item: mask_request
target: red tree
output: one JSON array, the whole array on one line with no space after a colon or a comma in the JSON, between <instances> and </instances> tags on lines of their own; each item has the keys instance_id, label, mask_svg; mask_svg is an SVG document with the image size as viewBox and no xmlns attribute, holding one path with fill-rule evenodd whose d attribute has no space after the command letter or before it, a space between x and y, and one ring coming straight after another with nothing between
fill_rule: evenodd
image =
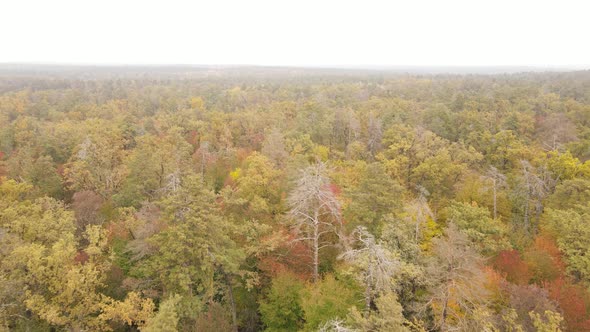
<instances>
[{"instance_id":1,"label":"red tree","mask_svg":"<svg viewBox=\"0 0 590 332\"><path fill-rule=\"evenodd\" d=\"M568 281L564 276L561 276L553 281L545 282L544 286L547 290L551 299L558 303L560 308L563 312L564 320L569 331L590 331L590 314L589 310L590 300L590 295L587 290L579 285L575 285Z\"/></svg>"},{"instance_id":2,"label":"red tree","mask_svg":"<svg viewBox=\"0 0 590 332\"><path fill-rule=\"evenodd\" d=\"M497 255L493 262L493 267L505 277L510 282L521 285L525 285L529 283L532 275L527 264L522 260L518 251L514 250L504 250Z\"/></svg>"}]
</instances>

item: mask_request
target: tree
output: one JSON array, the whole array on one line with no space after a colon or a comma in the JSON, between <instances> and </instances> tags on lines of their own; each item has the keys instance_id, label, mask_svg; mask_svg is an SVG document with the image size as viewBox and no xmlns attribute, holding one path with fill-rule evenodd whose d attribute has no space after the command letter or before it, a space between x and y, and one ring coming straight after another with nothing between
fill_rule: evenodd
<instances>
[{"instance_id":1,"label":"tree","mask_svg":"<svg viewBox=\"0 0 590 332\"><path fill-rule=\"evenodd\" d=\"M421 127L415 128L403 125L393 127L385 133L383 141L386 148L376 159L381 160L392 177L396 178L408 188L424 187L432 196L438 199L451 196L453 186L465 172L469 165L473 164L481 159L481 154L472 148L468 148L458 143L452 143Z\"/></svg>"},{"instance_id":2,"label":"tree","mask_svg":"<svg viewBox=\"0 0 590 332\"><path fill-rule=\"evenodd\" d=\"M104 221L105 217L101 213L101 209L105 202L103 197L91 191L78 191L72 197L72 202L71 207L76 218L76 225L79 232L80 233L84 231L88 225L101 225Z\"/></svg>"},{"instance_id":3,"label":"tree","mask_svg":"<svg viewBox=\"0 0 590 332\"><path fill-rule=\"evenodd\" d=\"M143 332L174 332L178 331L179 316L177 313L177 309L176 307L179 303L181 299L179 295L171 296L162 302L157 313L151 318L147 321L145 325L141 330Z\"/></svg>"},{"instance_id":4,"label":"tree","mask_svg":"<svg viewBox=\"0 0 590 332\"><path fill-rule=\"evenodd\" d=\"M367 127L367 143L366 145L370 155L370 158L373 159L377 153L381 148L382 132L382 123L380 119L376 117L374 113L373 112L369 113Z\"/></svg>"},{"instance_id":5,"label":"tree","mask_svg":"<svg viewBox=\"0 0 590 332\"><path fill-rule=\"evenodd\" d=\"M10 205L3 209L0 208L0 227L7 232L16 236L27 243L40 243L46 245L50 245L62 238L71 234L75 229L73 214L71 211L66 210L63 203L51 198L43 197L33 201L27 200L6 200ZM1 185L6 189L10 189L15 183L9 183ZM31 187L16 187L15 190L26 189Z\"/></svg>"},{"instance_id":6,"label":"tree","mask_svg":"<svg viewBox=\"0 0 590 332\"><path fill-rule=\"evenodd\" d=\"M123 182L127 173L127 169L123 163L126 153L124 149L124 141L120 135L115 131L108 130L107 128L99 128L99 123L96 123L92 133L87 136L82 143L78 145L75 153L71 158L65 170L65 177L69 183L69 187L74 190L90 190L95 192L100 195L105 199L110 199L112 195L118 191Z\"/></svg>"},{"instance_id":7,"label":"tree","mask_svg":"<svg viewBox=\"0 0 590 332\"><path fill-rule=\"evenodd\" d=\"M493 218L497 220L497 191L506 185L506 176L500 172L497 168L491 166L486 173L485 178L489 180L492 184L493 196Z\"/></svg>"},{"instance_id":8,"label":"tree","mask_svg":"<svg viewBox=\"0 0 590 332\"><path fill-rule=\"evenodd\" d=\"M233 177L236 183L235 189L230 192L225 192L226 205L226 209L241 219L251 219L270 224L272 224L276 217L280 215L284 212L284 204L282 199L284 187L282 176L283 172L275 167L271 161L265 156L255 152L244 161L244 168L239 168L232 172Z\"/></svg>"},{"instance_id":9,"label":"tree","mask_svg":"<svg viewBox=\"0 0 590 332\"><path fill-rule=\"evenodd\" d=\"M138 292L130 292L123 301L111 300L110 302L106 301L102 308L102 313L100 316L102 319L111 321L122 322L129 326L137 326L141 331L146 324L154 315L155 305L151 298L143 298Z\"/></svg>"},{"instance_id":10,"label":"tree","mask_svg":"<svg viewBox=\"0 0 590 332\"><path fill-rule=\"evenodd\" d=\"M302 294L301 305L305 314L304 318L305 320L304 331L315 331L323 324L330 320L337 319L344 319L349 309L357 305L358 301L361 301L360 292L353 281L342 278L336 278L333 274L328 274L314 283L308 284Z\"/></svg>"},{"instance_id":11,"label":"tree","mask_svg":"<svg viewBox=\"0 0 590 332\"><path fill-rule=\"evenodd\" d=\"M563 149L563 145L573 141L577 141L575 125L564 113L552 113L547 116L540 119L540 124L538 130L539 141L540 141L545 149L550 150L554 150Z\"/></svg>"},{"instance_id":12,"label":"tree","mask_svg":"<svg viewBox=\"0 0 590 332\"><path fill-rule=\"evenodd\" d=\"M555 210L549 209L546 213L546 226L557 235L557 241L560 251L567 257L567 270L578 280L590 281L590 258L587 253L590 251L590 227L588 227L588 213L579 213L573 210Z\"/></svg>"},{"instance_id":13,"label":"tree","mask_svg":"<svg viewBox=\"0 0 590 332\"><path fill-rule=\"evenodd\" d=\"M523 158L527 153L526 147L513 130L501 130L494 134L487 132L481 135L476 143L481 146L478 150L482 152L485 158L492 166L502 172L510 169L518 165L518 160Z\"/></svg>"},{"instance_id":14,"label":"tree","mask_svg":"<svg viewBox=\"0 0 590 332\"><path fill-rule=\"evenodd\" d=\"M0 327L15 328L19 325L25 329L36 327L28 325L30 321L43 321L61 326L101 325L94 315L100 302L99 294L95 292L103 277L106 265L89 263L83 266L76 261L78 244L74 237L75 228L73 214L65 209L64 204L54 199L45 197L32 200L32 186L12 180L0 180L0 267ZM89 316L83 320L79 317L69 317L71 313Z\"/></svg>"},{"instance_id":15,"label":"tree","mask_svg":"<svg viewBox=\"0 0 590 332\"><path fill-rule=\"evenodd\" d=\"M115 199L122 205L130 205L137 206L144 200L157 200L168 192L176 190L180 182L181 177L190 173L190 159L192 148L182 135L183 128L173 127L164 135L158 137L151 135L145 135L137 138L137 146L130 155L125 164L129 172L122 185L121 192Z\"/></svg>"},{"instance_id":16,"label":"tree","mask_svg":"<svg viewBox=\"0 0 590 332\"><path fill-rule=\"evenodd\" d=\"M235 326L232 318L230 312L221 304L216 302L212 302L208 304L206 311L201 313L197 319L195 326L196 331L210 332L223 331L237 331L237 326Z\"/></svg>"},{"instance_id":17,"label":"tree","mask_svg":"<svg viewBox=\"0 0 590 332\"><path fill-rule=\"evenodd\" d=\"M76 245L73 234L65 235L49 247L36 243L20 246L13 251L4 264L5 268L12 271L12 278L22 278L26 285L24 303L29 310L51 324L74 330L106 330L106 322L99 314L106 298L97 291L102 287L109 264L101 258L106 245L104 233L98 228L87 229L87 238L89 245L85 248L83 256L76 250ZM81 262L76 257L88 257Z\"/></svg>"},{"instance_id":18,"label":"tree","mask_svg":"<svg viewBox=\"0 0 590 332\"><path fill-rule=\"evenodd\" d=\"M405 326L406 320L403 314L403 309L397 300L397 295L393 292L388 292L376 298L375 303L376 310L372 311L369 315L362 315L353 307L351 311L350 318L354 322L353 326L358 328L361 331L396 331L401 332L410 330Z\"/></svg>"},{"instance_id":19,"label":"tree","mask_svg":"<svg viewBox=\"0 0 590 332\"><path fill-rule=\"evenodd\" d=\"M428 228L422 230L423 237L417 243L414 236L415 226L412 220L405 218L394 218L391 216L386 216L384 229L380 242L387 250L398 255L399 261L399 267L396 272L393 281L398 300L404 307L404 312L414 314L417 308L415 304L422 295L422 291L417 291L426 288L427 278L425 275L424 258L426 253L432 251L432 246L431 242L434 237L439 236L440 230ZM433 221L427 224L432 225Z\"/></svg>"},{"instance_id":20,"label":"tree","mask_svg":"<svg viewBox=\"0 0 590 332\"><path fill-rule=\"evenodd\" d=\"M456 225L469 239L483 255L489 255L494 254L503 249L508 249L510 245L505 238L505 230L504 225L500 223L497 219L490 218L488 209L464 203L453 203L446 209L447 221Z\"/></svg>"},{"instance_id":21,"label":"tree","mask_svg":"<svg viewBox=\"0 0 590 332\"><path fill-rule=\"evenodd\" d=\"M177 307L180 318L195 319L195 307L199 308L214 296L217 275L237 273L244 254L236 245L231 236L235 231L233 225L223 217L216 203L216 195L206 187L199 176L187 176L181 183L179 189L163 199L159 204L164 212L163 217L168 225L166 229L153 235L147 242L158 249L139 263L137 271L158 282L152 286L163 290L163 295L177 294L182 298Z\"/></svg>"},{"instance_id":22,"label":"tree","mask_svg":"<svg viewBox=\"0 0 590 332\"><path fill-rule=\"evenodd\" d=\"M310 166L302 171L294 189L290 194L288 200L290 208L289 214L293 221L295 231L300 235L296 240L308 242L312 248L313 272L313 277L314 281L319 281L319 256L320 250L328 246L335 244L327 239L327 235L332 234L338 234L342 225L340 204L330 185L330 181L327 175L327 166L323 163L319 162L314 165Z\"/></svg>"},{"instance_id":23,"label":"tree","mask_svg":"<svg viewBox=\"0 0 590 332\"><path fill-rule=\"evenodd\" d=\"M545 311L544 316L534 312L530 312L530 315L537 332L560 332L562 331L560 327L563 320L563 318L559 313L550 311Z\"/></svg>"},{"instance_id":24,"label":"tree","mask_svg":"<svg viewBox=\"0 0 590 332\"><path fill-rule=\"evenodd\" d=\"M34 156L34 148L30 147L22 150L16 151L7 163L9 173L11 178L21 180L31 184L38 189L41 194L50 196L58 199L63 197L63 193L62 180L58 173L52 158L46 155Z\"/></svg>"},{"instance_id":25,"label":"tree","mask_svg":"<svg viewBox=\"0 0 590 332\"><path fill-rule=\"evenodd\" d=\"M283 135L278 128L272 128L266 136L261 149L262 154L269 158L274 163L276 167L280 168L284 166L285 162L288 157L288 153L286 152L284 139Z\"/></svg>"},{"instance_id":26,"label":"tree","mask_svg":"<svg viewBox=\"0 0 590 332\"><path fill-rule=\"evenodd\" d=\"M467 236L460 232L452 222L445 231L445 237L433 240L434 244L433 250L434 256L428 265L427 274L429 281L429 299L428 304L433 311L435 317L434 326L442 331L452 330L468 323L477 308L484 306L487 294L485 286L485 277L481 268L482 260L470 246Z\"/></svg>"},{"instance_id":27,"label":"tree","mask_svg":"<svg viewBox=\"0 0 590 332\"><path fill-rule=\"evenodd\" d=\"M548 291L535 285L515 285L508 283L504 283L501 287L508 301L503 305L507 307L503 310L505 316L504 323L499 324L504 330L508 330L510 325L518 326L523 331L531 331L535 329L533 319L532 321L530 313L542 314L546 311L558 311L558 306L549 296Z\"/></svg>"},{"instance_id":28,"label":"tree","mask_svg":"<svg viewBox=\"0 0 590 332\"><path fill-rule=\"evenodd\" d=\"M546 289L550 298L557 303L559 310L552 311L559 311L563 316L565 324L568 330L579 331L586 331L590 330L590 313L587 308L590 308L590 294L583 284L574 284L567 277L561 276L553 281L545 282L543 285Z\"/></svg>"},{"instance_id":29,"label":"tree","mask_svg":"<svg viewBox=\"0 0 590 332\"><path fill-rule=\"evenodd\" d=\"M554 209L558 209L562 210L573 209L578 207L586 202L590 201L590 181L585 179L577 178L570 180L566 180L556 186L555 190L552 195L547 198L547 206Z\"/></svg>"},{"instance_id":30,"label":"tree","mask_svg":"<svg viewBox=\"0 0 590 332\"><path fill-rule=\"evenodd\" d=\"M347 151L348 146L352 141L358 137L360 125L355 115L354 111L348 108L340 108L335 110L334 119L332 126L331 146L343 151Z\"/></svg>"},{"instance_id":31,"label":"tree","mask_svg":"<svg viewBox=\"0 0 590 332\"><path fill-rule=\"evenodd\" d=\"M433 221L435 218L434 214L430 208L427 200L428 192L424 187L418 186L419 193L420 194L405 207L406 213L406 218L411 221L414 227L413 236L415 244L419 244L421 239L423 238L423 230L427 225L428 221Z\"/></svg>"},{"instance_id":32,"label":"tree","mask_svg":"<svg viewBox=\"0 0 590 332\"><path fill-rule=\"evenodd\" d=\"M304 319L304 313L301 304L301 293L304 287L303 283L293 275L289 273L282 273L272 279L272 284L265 298L260 301L260 308L261 318L266 328L265 331L273 332L276 331L298 331L303 327Z\"/></svg>"},{"instance_id":33,"label":"tree","mask_svg":"<svg viewBox=\"0 0 590 332\"><path fill-rule=\"evenodd\" d=\"M318 332L353 332L356 331L352 329L347 327L346 325L342 320L338 319L334 319L327 322L319 328Z\"/></svg>"},{"instance_id":34,"label":"tree","mask_svg":"<svg viewBox=\"0 0 590 332\"><path fill-rule=\"evenodd\" d=\"M538 169L534 167L526 160L521 160L522 174L522 189L524 193L524 208L523 206L524 214L524 231L531 232L530 222L531 216L531 201L534 205L534 210L537 221L543 210L543 199L547 196L551 189L554 181L549 173L543 168Z\"/></svg>"},{"instance_id":35,"label":"tree","mask_svg":"<svg viewBox=\"0 0 590 332\"><path fill-rule=\"evenodd\" d=\"M583 164L568 151L561 153L557 151L550 151L547 155L546 166L551 175L552 178L555 179L556 183L560 183L561 181L574 179L576 177L584 174L586 168L584 164Z\"/></svg>"},{"instance_id":36,"label":"tree","mask_svg":"<svg viewBox=\"0 0 590 332\"><path fill-rule=\"evenodd\" d=\"M347 192L347 195L350 201L344 212L345 218L349 221L347 224L353 226L358 225L362 225L366 227L373 233L378 233L383 217L388 214L396 213L401 207L401 203L403 199L403 188L388 176L382 164L376 162L367 165L359 181L358 185Z\"/></svg>"},{"instance_id":37,"label":"tree","mask_svg":"<svg viewBox=\"0 0 590 332\"><path fill-rule=\"evenodd\" d=\"M372 306L374 298L393 289L393 277L400 265L399 261L395 254L385 248L381 243L377 243L374 237L364 227L358 227L353 234L358 242L359 247L355 249L351 249L340 255L340 258L352 263L360 269L360 274L357 278L365 287L365 309L368 316Z\"/></svg>"},{"instance_id":38,"label":"tree","mask_svg":"<svg viewBox=\"0 0 590 332\"><path fill-rule=\"evenodd\" d=\"M498 254L494 259L492 264L497 271L501 272L508 281L514 283L521 285L527 285L532 276L532 274L527 264L522 260L518 251L514 250L502 250Z\"/></svg>"}]
</instances>

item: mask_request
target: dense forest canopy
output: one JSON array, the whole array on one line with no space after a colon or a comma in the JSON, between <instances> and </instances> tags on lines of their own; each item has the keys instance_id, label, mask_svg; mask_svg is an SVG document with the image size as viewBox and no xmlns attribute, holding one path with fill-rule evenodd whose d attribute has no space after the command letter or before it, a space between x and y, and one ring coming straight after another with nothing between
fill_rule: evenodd
<instances>
[{"instance_id":1,"label":"dense forest canopy","mask_svg":"<svg viewBox=\"0 0 590 332\"><path fill-rule=\"evenodd\" d=\"M415 74L396 71L246 67L66 67L6 65L0 68L0 330L36 331L590 331L590 71L498 74Z\"/></svg>"}]
</instances>

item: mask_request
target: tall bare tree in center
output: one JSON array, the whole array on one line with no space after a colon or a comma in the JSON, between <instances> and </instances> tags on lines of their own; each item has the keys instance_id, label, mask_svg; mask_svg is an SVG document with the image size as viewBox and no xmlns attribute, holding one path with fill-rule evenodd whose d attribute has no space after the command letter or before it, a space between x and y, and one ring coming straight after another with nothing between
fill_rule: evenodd
<instances>
[{"instance_id":1,"label":"tall bare tree in center","mask_svg":"<svg viewBox=\"0 0 590 332\"><path fill-rule=\"evenodd\" d=\"M485 179L490 181L492 185L493 195L493 215L494 219L497 219L497 191L502 187L506 186L506 176L499 171L496 167L491 166L486 173L484 177Z\"/></svg>"},{"instance_id":2,"label":"tall bare tree in center","mask_svg":"<svg viewBox=\"0 0 590 332\"><path fill-rule=\"evenodd\" d=\"M341 207L332 188L327 174L328 170L324 163L318 162L302 171L295 188L290 194L288 200L290 207L289 215L294 222L294 228L298 234L296 241L303 241L308 242L312 250L313 274L314 282L318 280L319 274L319 251L328 246L334 245L334 243L325 238L327 234L331 233L339 235L339 231L342 225L341 211Z\"/></svg>"}]
</instances>

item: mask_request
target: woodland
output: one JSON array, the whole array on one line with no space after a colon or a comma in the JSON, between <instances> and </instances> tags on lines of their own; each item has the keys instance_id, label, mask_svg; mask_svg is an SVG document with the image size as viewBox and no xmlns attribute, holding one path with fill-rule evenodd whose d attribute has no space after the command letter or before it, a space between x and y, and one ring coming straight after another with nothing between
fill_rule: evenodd
<instances>
[{"instance_id":1,"label":"woodland","mask_svg":"<svg viewBox=\"0 0 590 332\"><path fill-rule=\"evenodd\" d=\"M7 67L0 68L0 331L288 331L538 331L590 331L590 71L498 74L432 74L361 70L243 67Z\"/></svg>"}]
</instances>

